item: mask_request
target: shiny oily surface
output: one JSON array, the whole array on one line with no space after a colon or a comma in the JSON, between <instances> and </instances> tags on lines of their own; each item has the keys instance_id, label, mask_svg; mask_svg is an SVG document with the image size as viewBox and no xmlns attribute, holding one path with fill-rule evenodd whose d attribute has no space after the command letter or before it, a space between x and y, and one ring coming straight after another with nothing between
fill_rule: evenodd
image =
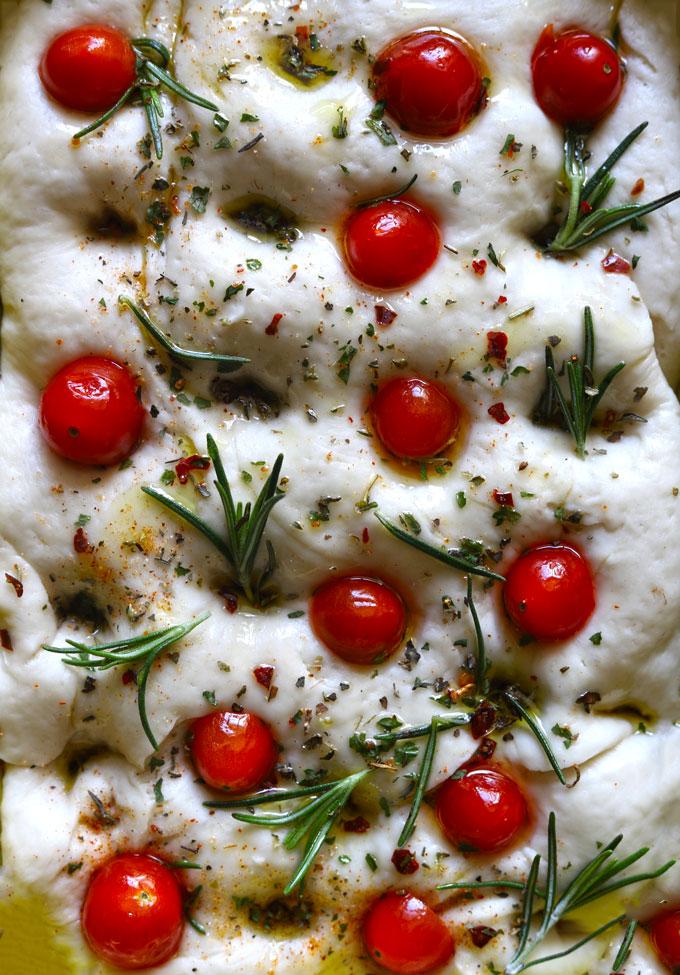
<instances>
[{"instance_id":1,"label":"shiny oily surface","mask_svg":"<svg viewBox=\"0 0 680 975\"><path fill-rule=\"evenodd\" d=\"M504 969L515 948L516 897L453 898L436 884L502 877L521 883L536 852L545 863L548 813L557 813L559 882L620 831L622 856L649 845L641 870L662 866L680 791L677 691L679 563L677 475L669 459L680 449L678 406L659 366L677 368L678 233L673 210L650 215L647 234L622 229L563 261L540 258L529 240L550 218L562 165L562 131L537 105L531 85L530 58L545 23L607 34L610 3L573 0L567 25L557 0L519 4L442 2L425 12L411 4L336 2L294 11L278 3L220 5L117 3L115 26L129 37L154 35L173 51L177 78L218 104L230 127L219 133L205 109L167 99L164 155L160 165L137 147L148 133L143 109L133 103L76 148L69 141L82 122L44 93L36 68L52 37L74 25L114 17L94 1L1 0L0 183L3 426L0 498L0 756L3 762L0 968L25 975L24 931L47 911L60 959L57 975L103 975L106 968L83 943L79 918L90 876L119 849L197 862L185 879L202 891L191 911L207 935L186 924L178 952L162 968L163 975L299 975L364 975L381 969L366 957L362 919L382 893L406 887L440 917L458 944L444 975ZM407 878L392 863L427 739L385 750L353 797L306 878L302 912L266 930L250 916L280 900L302 852L284 847L286 831L237 822L228 811L203 806L216 792L198 781L185 738L192 721L235 705L263 717L279 745L277 782L288 789L326 771L326 782L370 767L356 747L397 720L403 730L466 709L457 690L476 638L463 575L388 535L375 513L441 550L475 552L500 573L537 540L557 539L580 548L598 585L594 613L579 632L562 641L525 643L502 609L501 585L472 584L493 678L517 683L532 697L548 740L573 789L565 789L520 721L497 735L497 760L520 773L533 809L525 840L491 855L462 853L446 838L426 801L407 846L419 865ZM680 140L675 122L678 52L665 0L625 0L620 26L630 54L623 96L587 138L593 160L601 160L643 119L650 127L618 165L611 203L625 202L642 176L645 200L675 189ZM386 146L366 122L375 105L368 57L428 23L459 33L482 53L491 82L486 108L450 140L414 138L383 115L397 142ZM140 377L144 439L129 459L101 470L64 460L44 443L38 424L40 389L65 362L93 354L114 358ZM204 536L141 493L145 485L172 493L220 533L226 529L212 466L178 482L189 458L206 455L208 432L217 440L235 500L254 503L279 452L284 454L282 498L266 524L280 597L262 610L220 594L231 582L228 564ZM418 173L409 197L436 215L442 247L428 272L402 290L366 287L349 273L337 235L354 203L396 192ZM427 482L390 459L364 414L377 387L402 376L422 376L461 396L466 434L450 467L426 466ZM325 648L310 627L310 598L325 578L349 574L389 579L409 606L409 628L394 653L380 665L348 665ZM605 396L581 462L566 431L531 423L545 378L545 345L556 335L556 364L583 349L583 306L594 309L597 377L619 360L627 365ZM88 676L40 647L127 638L197 617L208 609L211 618L155 660L147 686L148 719L161 747L154 753L140 725L135 682L121 667ZM300 90L256 60L270 38L306 25L334 55L338 72L317 89ZM292 242L255 238L232 226L229 204L256 192L295 212L301 234ZM174 362L116 302L126 293L181 347L243 355L253 364L229 375L197 359L190 370ZM478 743L463 729L440 733L428 784L430 795L469 759ZM617 928L559 961L560 975L611 972L622 932ZM646 918L677 897L676 869L629 892ZM627 969L658 975L660 963L641 927ZM610 248L638 265L627 275L604 275L600 262ZM487 358L489 332L508 335L506 366ZM479 925L503 932L479 949L468 932ZM116 238L99 233L112 209L127 230ZM566 946L561 931L536 950L549 954ZM591 916L570 921L569 935L586 935ZM523 146L512 158L500 154L509 133ZM31 904L28 921L6 916L20 902ZM493 493L512 493L514 513L502 510ZM386 328L377 322L376 304L397 315ZM87 535L89 552L74 549L77 526ZM502 404L509 421L500 426L487 411ZM260 667L273 668L269 689L254 676ZM601 695L589 711L577 700L589 691ZM364 833L344 829L361 816L370 826ZM626 911L625 890L613 898L614 913ZM348 135L334 137L343 106ZM505 272L489 260L490 242ZM363 35L367 55L351 47ZM226 134L233 148L213 148Z\"/></svg>"},{"instance_id":2,"label":"shiny oily surface","mask_svg":"<svg viewBox=\"0 0 680 975\"><path fill-rule=\"evenodd\" d=\"M136 57L127 37L115 28L102 24L96 24L73 28L60 34L51 41L44 53L39 68L40 78L47 93L66 108L86 112L97 112L109 109L118 101L134 81Z\"/></svg>"},{"instance_id":3,"label":"shiny oily surface","mask_svg":"<svg viewBox=\"0 0 680 975\"><path fill-rule=\"evenodd\" d=\"M310 610L311 624L318 639L336 655L347 662L366 665L381 662L399 646L404 635L407 617L405 604L398 592L380 579L351 576L327 580L312 595Z\"/></svg>"}]
</instances>

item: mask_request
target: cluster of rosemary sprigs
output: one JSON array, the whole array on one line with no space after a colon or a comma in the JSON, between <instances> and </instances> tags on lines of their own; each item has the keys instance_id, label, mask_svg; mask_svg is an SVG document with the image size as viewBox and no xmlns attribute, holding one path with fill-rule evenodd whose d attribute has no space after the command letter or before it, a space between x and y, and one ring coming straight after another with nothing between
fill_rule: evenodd
<instances>
[{"instance_id":1,"label":"cluster of rosemary sprigs","mask_svg":"<svg viewBox=\"0 0 680 975\"><path fill-rule=\"evenodd\" d=\"M187 101L217 113L219 108L212 102L192 92L174 78L167 70L171 59L168 49L160 42L150 38L137 38L130 42L136 57L136 76L134 81L115 104L97 119L76 133L72 138L76 141L100 127L105 123L134 96L138 96L145 110L157 158L162 159L163 150L160 119L165 116L160 96L161 89L165 88Z\"/></svg>"}]
</instances>

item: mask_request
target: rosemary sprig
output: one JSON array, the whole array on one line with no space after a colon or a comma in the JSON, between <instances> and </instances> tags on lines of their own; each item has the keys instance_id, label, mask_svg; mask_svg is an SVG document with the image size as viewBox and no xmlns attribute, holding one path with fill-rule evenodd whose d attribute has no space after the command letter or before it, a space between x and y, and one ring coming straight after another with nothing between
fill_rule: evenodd
<instances>
[{"instance_id":1,"label":"rosemary sprig","mask_svg":"<svg viewBox=\"0 0 680 975\"><path fill-rule=\"evenodd\" d=\"M260 571L255 569L255 563L268 518L275 504L285 495L277 486L283 461L283 453L278 456L265 483L253 506L249 500L244 506L242 502L235 503L217 446L212 436L207 434L207 451L212 461L217 479L214 483L222 501L227 529L226 537L219 534L201 518L166 492L144 485L141 490L189 523L206 537L226 560L233 574L233 581L254 606L264 606L278 595L275 590L266 588L275 568L275 555L272 543L266 539L267 565Z\"/></svg>"},{"instance_id":2,"label":"rosemary sprig","mask_svg":"<svg viewBox=\"0 0 680 975\"><path fill-rule=\"evenodd\" d=\"M73 141L78 140L103 125L137 92L145 110L157 158L162 159L163 150L160 121L164 114L159 92L164 87L185 100L217 113L218 108L214 103L192 92L179 82L166 70L170 62L170 54L167 48L159 42L150 38L136 38L130 42L136 57L136 76L134 81L117 102L101 116L73 136Z\"/></svg>"},{"instance_id":3,"label":"rosemary sprig","mask_svg":"<svg viewBox=\"0 0 680 975\"><path fill-rule=\"evenodd\" d=\"M566 785L566 780L539 719L521 702L517 694L508 688L504 688L499 694L507 703L513 713L521 718L534 735L545 754L550 764L562 785Z\"/></svg>"},{"instance_id":4,"label":"rosemary sprig","mask_svg":"<svg viewBox=\"0 0 680 975\"><path fill-rule=\"evenodd\" d=\"M596 387L594 382L593 370L595 347L594 329L591 309L587 305L584 311L584 342L583 365L579 361L578 356L574 355L566 362L566 369L570 392L570 401L568 405L560 386L555 368L551 346L546 346L546 362L547 384L552 389L557 405L567 427L574 439L580 459L585 459L585 447L588 434L596 410L609 386L615 377L626 365L623 361L612 367ZM551 398L543 404L549 419L548 409L553 410L555 404Z\"/></svg>"},{"instance_id":5,"label":"rosemary sprig","mask_svg":"<svg viewBox=\"0 0 680 975\"><path fill-rule=\"evenodd\" d=\"M392 193L351 203L349 204L350 208L355 208L360 209L376 207L379 203L398 198L406 193L416 181L418 177L415 173L406 184Z\"/></svg>"},{"instance_id":6,"label":"rosemary sprig","mask_svg":"<svg viewBox=\"0 0 680 975\"><path fill-rule=\"evenodd\" d=\"M133 313L142 327L151 334L151 335L165 351L175 358L184 361L193 362L197 361L217 363L220 372L226 373L235 371L251 361L249 358L209 352L186 349L172 342L152 319L143 312L139 306L126 296L120 294L118 301L120 305L128 307Z\"/></svg>"},{"instance_id":7,"label":"rosemary sprig","mask_svg":"<svg viewBox=\"0 0 680 975\"><path fill-rule=\"evenodd\" d=\"M146 710L146 687L151 667L161 652L176 641L185 637L196 627L209 617L210 613L206 611L190 622L169 627L146 634L104 644L90 645L71 640L66 641L73 649L43 645L43 649L55 653L68 654L61 659L68 665L85 668L91 671L104 671L120 665L128 667L135 661L144 661L137 675L138 701L139 716L144 732L154 750L158 750L159 746L151 730Z\"/></svg>"},{"instance_id":8,"label":"rosemary sprig","mask_svg":"<svg viewBox=\"0 0 680 975\"><path fill-rule=\"evenodd\" d=\"M288 790L276 789L255 796L223 801L207 801L202 804L210 808L233 809L314 796L312 800L289 812L257 816L249 813L234 813L233 818L239 821L274 829L284 826L291 826L283 842L285 849L292 850L306 837L303 854L292 876L283 891L284 895L291 893L302 883L314 859L343 810L356 786L371 773L369 768L328 783Z\"/></svg>"},{"instance_id":9,"label":"rosemary sprig","mask_svg":"<svg viewBox=\"0 0 680 975\"><path fill-rule=\"evenodd\" d=\"M461 572L471 575L477 575L493 580L505 582L505 577L484 568L461 556L453 555L445 549L439 548L403 530L389 521L377 511L374 511L375 516L387 531L396 538L410 545L425 554Z\"/></svg>"},{"instance_id":10,"label":"rosemary sprig","mask_svg":"<svg viewBox=\"0 0 680 975\"><path fill-rule=\"evenodd\" d=\"M648 122L643 122L626 136L586 183L585 136L569 128L565 129L564 168L569 194L569 208L566 218L553 240L545 247L545 251L557 255L566 253L595 240L607 233L664 206L680 197L679 190L646 204L628 204L604 209L603 203L616 182L610 170L647 126Z\"/></svg>"},{"instance_id":11,"label":"rosemary sprig","mask_svg":"<svg viewBox=\"0 0 680 975\"><path fill-rule=\"evenodd\" d=\"M648 852L647 846L620 860L612 855L623 838L620 833L598 852L575 876L559 897L557 891L557 848L555 815L552 811L549 816L546 888L538 926L532 933L534 900L541 856L536 854L524 888L522 920L520 925L518 945L513 957L505 969L505 975L516 975L525 969L572 952L614 925L627 919L624 913L560 953L530 961L526 961L549 931L568 914L621 888L660 876L674 865L675 860L669 861L655 871L624 877L619 876Z\"/></svg>"}]
</instances>

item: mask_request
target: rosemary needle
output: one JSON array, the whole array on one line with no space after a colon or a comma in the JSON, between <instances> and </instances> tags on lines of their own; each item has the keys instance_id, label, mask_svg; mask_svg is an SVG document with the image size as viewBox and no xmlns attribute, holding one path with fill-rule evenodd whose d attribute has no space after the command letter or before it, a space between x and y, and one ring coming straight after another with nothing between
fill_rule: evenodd
<instances>
[{"instance_id":1,"label":"rosemary needle","mask_svg":"<svg viewBox=\"0 0 680 975\"><path fill-rule=\"evenodd\" d=\"M396 525L390 522L376 510L375 516L387 531L396 538L410 545L425 554L461 572L484 577L490 579L505 582L504 577L476 564L462 556L455 555L446 550L433 545L403 530Z\"/></svg>"},{"instance_id":2,"label":"rosemary needle","mask_svg":"<svg viewBox=\"0 0 680 975\"><path fill-rule=\"evenodd\" d=\"M137 676L139 718L146 736L154 749L158 750L158 744L151 730L146 709L146 687L151 667L161 652L176 641L185 637L195 628L209 617L210 613L206 611L188 623L179 624L146 634L108 643L91 645L71 640L66 641L72 649L42 645L44 650L55 653L68 654L61 659L68 665L85 668L91 671L103 671L122 665L129 667L132 662L144 661Z\"/></svg>"},{"instance_id":3,"label":"rosemary needle","mask_svg":"<svg viewBox=\"0 0 680 975\"><path fill-rule=\"evenodd\" d=\"M233 372L251 361L249 358L224 354L192 350L181 347L170 340L153 320L141 310L139 306L126 296L120 294L118 301L120 305L128 307L133 313L142 327L172 356L180 360L212 362L217 363L220 372Z\"/></svg>"}]
</instances>

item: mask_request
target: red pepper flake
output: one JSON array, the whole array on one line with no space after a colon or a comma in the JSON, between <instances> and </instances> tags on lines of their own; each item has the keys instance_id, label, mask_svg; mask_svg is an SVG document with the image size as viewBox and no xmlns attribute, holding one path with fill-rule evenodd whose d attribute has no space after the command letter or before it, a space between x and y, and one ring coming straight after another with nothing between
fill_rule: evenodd
<instances>
[{"instance_id":1,"label":"red pepper flake","mask_svg":"<svg viewBox=\"0 0 680 975\"><path fill-rule=\"evenodd\" d=\"M230 614L234 614L238 608L238 597L234 592L226 587L220 587L217 591L220 596L225 600L225 607Z\"/></svg>"},{"instance_id":2,"label":"red pepper flake","mask_svg":"<svg viewBox=\"0 0 680 975\"><path fill-rule=\"evenodd\" d=\"M17 597L17 598L21 598L23 594L23 585L20 580L6 572L5 575L6 581L14 587Z\"/></svg>"},{"instance_id":3,"label":"red pepper flake","mask_svg":"<svg viewBox=\"0 0 680 975\"><path fill-rule=\"evenodd\" d=\"M266 689L269 690L271 685L274 669L272 666L263 665L254 668L253 673L258 683Z\"/></svg>"},{"instance_id":4,"label":"red pepper flake","mask_svg":"<svg viewBox=\"0 0 680 975\"><path fill-rule=\"evenodd\" d=\"M617 254L611 249L601 262L602 267L605 272L610 273L628 274L631 270L631 265L628 260Z\"/></svg>"},{"instance_id":5,"label":"red pepper flake","mask_svg":"<svg viewBox=\"0 0 680 975\"><path fill-rule=\"evenodd\" d=\"M128 685L131 683L137 683L136 673L133 670L129 669L122 674L122 681L123 685Z\"/></svg>"},{"instance_id":6,"label":"red pepper flake","mask_svg":"<svg viewBox=\"0 0 680 975\"><path fill-rule=\"evenodd\" d=\"M500 424L504 424L508 422L510 418L509 414L506 411L503 402L497 403L488 408L488 414Z\"/></svg>"},{"instance_id":7,"label":"red pepper flake","mask_svg":"<svg viewBox=\"0 0 680 975\"><path fill-rule=\"evenodd\" d=\"M473 755L465 764L465 768L472 768L479 763L485 763L492 757L496 749L496 742L489 738L483 738Z\"/></svg>"},{"instance_id":8,"label":"red pepper flake","mask_svg":"<svg viewBox=\"0 0 680 975\"><path fill-rule=\"evenodd\" d=\"M478 261L473 260L472 266L474 273L483 276L485 272L487 265L487 261L483 259Z\"/></svg>"},{"instance_id":9,"label":"red pepper flake","mask_svg":"<svg viewBox=\"0 0 680 975\"><path fill-rule=\"evenodd\" d=\"M587 215L591 213L593 209L592 205L586 201L581 201L580 207L583 213Z\"/></svg>"},{"instance_id":10,"label":"red pepper flake","mask_svg":"<svg viewBox=\"0 0 680 975\"><path fill-rule=\"evenodd\" d=\"M84 554L92 551L92 548L82 527L79 527L75 533L73 542L75 551L79 554Z\"/></svg>"},{"instance_id":11,"label":"red pepper flake","mask_svg":"<svg viewBox=\"0 0 680 975\"><path fill-rule=\"evenodd\" d=\"M397 313L382 305L374 305L376 320L379 327L387 327L397 318Z\"/></svg>"},{"instance_id":12,"label":"red pepper flake","mask_svg":"<svg viewBox=\"0 0 680 975\"><path fill-rule=\"evenodd\" d=\"M275 313L269 325L265 329L265 334L270 335L278 335L278 327L279 323L283 316L283 313Z\"/></svg>"},{"instance_id":13,"label":"red pepper flake","mask_svg":"<svg viewBox=\"0 0 680 975\"><path fill-rule=\"evenodd\" d=\"M480 925L469 928L470 935L473 945L478 948L482 948L486 946L491 939L496 936L498 932L484 925Z\"/></svg>"},{"instance_id":14,"label":"red pepper flake","mask_svg":"<svg viewBox=\"0 0 680 975\"><path fill-rule=\"evenodd\" d=\"M487 334L487 353L489 358L497 359L501 365L505 365L507 353L508 338L506 333L498 331L492 331Z\"/></svg>"},{"instance_id":15,"label":"red pepper flake","mask_svg":"<svg viewBox=\"0 0 680 975\"><path fill-rule=\"evenodd\" d=\"M368 544L370 539L369 534L367 527L364 527L362 533L362 540L364 544Z\"/></svg>"},{"instance_id":16,"label":"red pepper flake","mask_svg":"<svg viewBox=\"0 0 680 975\"><path fill-rule=\"evenodd\" d=\"M470 728L473 739L478 740L486 735L493 727L495 722L496 712L495 708L487 702L483 702L479 706L473 713L470 720Z\"/></svg>"},{"instance_id":17,"label":"red pepper flake","mask_svg":"<svg viewBox=\"0 0 680 975\"><path fill-rule=\"evenodd\" d=\"M498 505L505 505L514 508L513 497L512 492L500 492L494 488L493 495L494 499Z\"/></svg>"},{"instance_id":18,"label":"red pepper flake","mask_svg":"<svg viewBox=\"0 0 680 975\"><path fill-rule=\"evenodd\" d=\"M370 824L363 816L359 816L351 820L344 821L343 828L345 832L364 833L370 829Z\"/></svg>"},{"instance_id":19,"label":"red pepper flake","mask_svg":"<svg viewBox=\"0 0 680 975\"><path fill-rule=\"evenodd\" d=\"M396 849L392 855L391 860L396 870L401 874L414 874L419 868L419 864L414 854L409 849Z\"/></svg>"},{"instance_id":20,"label":"red pepper flake","mask_svg":"<svg viewBox=\"0 0 680 975\"><path fill-rule=\"evenodd\" d=\"M631 191L631 196L635 196L639 195L644 191L645 187L645 181L641 176L636 182L633 187Z\"/></svg>"},{"instance_id":21,"label":"red pepper flake","mask_svg":"<svg viewBox=\"0 0 680 975\"><path fill-rule=\"evenodd\" d=\"M7 629L0 629L0 644L2 648L9 651L13 651L13 648L10 634Z\"/></svg>"},{"instance_id":22,"label":"red pepper flake","mask_svg":"<svg viewBox=\"0 0 680 975\"><path fill-rule=\"evenodd\" d=\"M507 297L503 295L502 295L497 298L498 304L503 304L507 302Z\"/></svg>"},{"instance_id":23,"label":"red pepper flake","mask_svg":"<svg viewBox=\"0 0 680 975\"><path fill-rule=\"evenodd\" d=\"M604 426L606 428L610 428L616 421L617 417L617 413L613 410L607 410L605 415Z\"/></svg>"},{"instance_id":24,"label":"red pepper flake","mask_svg":"<svg viewBox=\"0 0 680 975\"><path fill-rule=\"evenodd\" d=\"M175 470L180 484L186 484L189 478L190 471L195 470L207 470L210 466L210 458L195 454L181 459L175 466Z\"/></svg>"},{"instance_id":25,"label":"red pepper flake","mask_svg":"<svg viewBox=\"0 0 680 975\"><path fill-rule=\"evenodd\" d=\"M298 41L306 44L309 40L309 27L302 25L304 26L298 26L295 30L295 35Z\"/></svg>"}]
</instances>

